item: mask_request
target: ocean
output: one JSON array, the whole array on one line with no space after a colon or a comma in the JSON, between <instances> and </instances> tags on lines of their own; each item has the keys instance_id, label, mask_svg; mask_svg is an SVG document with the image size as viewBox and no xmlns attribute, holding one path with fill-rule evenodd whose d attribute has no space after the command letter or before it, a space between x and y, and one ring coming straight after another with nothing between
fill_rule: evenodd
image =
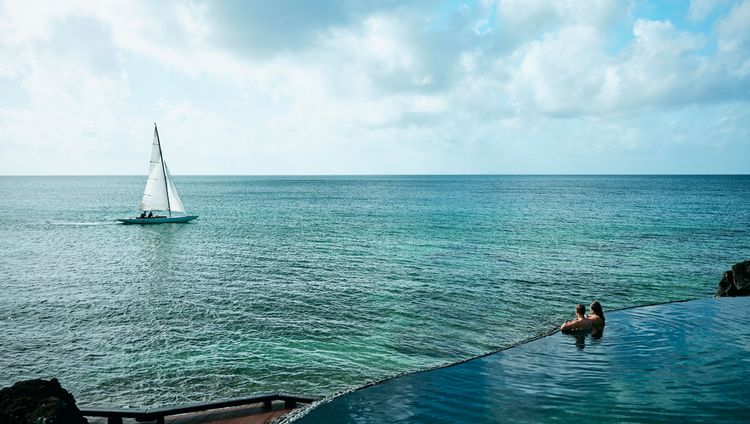
<instances>
[{"instance_id":1,"label":"ocean","mask_svg":"<svg viewBox=\"0 0 750 424\"><path fill-rule=\"evenodd\" d=\"M114 219L135 215L146 177L0 177L0 388L25 378L56 378L75 395L79 405L144 407L232 397L270 391L323 395L395 374L457 361L509 345L547 331L573 316L573 305L598 300L607 309L712 296L723 272L736 262L750 259L750 176L422 176L260 177L175 176L175 183L189 212L201 216L191 223L125 227Z\"/></svg>"}]
</instances>

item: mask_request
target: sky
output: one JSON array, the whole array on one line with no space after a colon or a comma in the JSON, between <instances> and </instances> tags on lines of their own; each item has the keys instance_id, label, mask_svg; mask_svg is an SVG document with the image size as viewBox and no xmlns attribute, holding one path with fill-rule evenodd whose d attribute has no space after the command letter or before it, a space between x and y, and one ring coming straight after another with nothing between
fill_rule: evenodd
<instances>
[{"instance_id":1,"label":"sky","mask_svg":"<svg viewBox=\"0 0 750 424\"><path fill-rule=\"evenodd\" d=\"M615 174L750 173L750 0L643 0L349 1L30 1L0 0L0 175L141 175L147 173L153 126L157 122L166 161L174 175L449 174Z\"/></svg>"}]
</instances>

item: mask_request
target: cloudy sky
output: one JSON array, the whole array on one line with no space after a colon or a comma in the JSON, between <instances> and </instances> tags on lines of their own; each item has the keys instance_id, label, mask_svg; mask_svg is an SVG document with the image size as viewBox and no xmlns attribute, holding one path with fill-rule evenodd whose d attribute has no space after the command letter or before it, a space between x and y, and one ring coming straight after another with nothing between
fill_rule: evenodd
<instances>
[{"instance_id":1,"label":"cloudy sky","mask_svg":"<svg viewBox=\"0 0 750 424\"><path fill-rule=\"evenodd\" d=\"M165 155L173 174L262 174L591 173L750 173L750 0L641 1L637 0L358 1L56 1L0 1L0 174L146 174L154 121L158 123Z\"/></svg>"}]
</instances>

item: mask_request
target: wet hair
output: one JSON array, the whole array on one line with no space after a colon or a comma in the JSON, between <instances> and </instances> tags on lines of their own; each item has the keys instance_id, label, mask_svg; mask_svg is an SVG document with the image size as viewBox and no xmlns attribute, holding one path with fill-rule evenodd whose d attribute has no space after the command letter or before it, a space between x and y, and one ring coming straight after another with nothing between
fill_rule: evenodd
<instances>
[{"instance_id":1,"label":"wet hair","mask_svg":"<svg viewBox=\"0 0 750 424\"><path fill-rule=\"evenodd\" d=\"M584 305L582 304L578 304L575 309L577 314L582 316L585 315L586 310Z\"/></svg>"},{"instance_id":2,"label":"wet hair","mask_svg":"<svg viewBox=\"0 0 750 424\"><path fill-rule=\"evenodd\" d=\"M602 325L604 325L605 321L605 317L600 303L598 301L594 301L590 306L590 310L599 317L600 317L602 321Z\"/></svg>"}]
</instances>

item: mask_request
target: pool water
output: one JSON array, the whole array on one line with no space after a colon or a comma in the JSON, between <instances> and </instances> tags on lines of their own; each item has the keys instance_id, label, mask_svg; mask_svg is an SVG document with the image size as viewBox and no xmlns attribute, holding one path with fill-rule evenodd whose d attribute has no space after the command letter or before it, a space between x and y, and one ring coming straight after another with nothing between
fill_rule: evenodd
<instances>
[{"instance_id":1,"label":"pool water","mask_svg":"<svg viewBox=\"0 0 750 424\"><path fill-rule=\"evenodd\" d=\"M649 306L613 312L607 315L607 324L602 337L564 335L559 332L494 354L452 366L402 376L343 395L319 406L297 420L296 423L371 423L394 422L425 423L532 422L581 422L583 418L598 422L749 422L750 405L747 401L747 379L750 375L750 298L721 298Z\"/></svg>"}]
</instances>

